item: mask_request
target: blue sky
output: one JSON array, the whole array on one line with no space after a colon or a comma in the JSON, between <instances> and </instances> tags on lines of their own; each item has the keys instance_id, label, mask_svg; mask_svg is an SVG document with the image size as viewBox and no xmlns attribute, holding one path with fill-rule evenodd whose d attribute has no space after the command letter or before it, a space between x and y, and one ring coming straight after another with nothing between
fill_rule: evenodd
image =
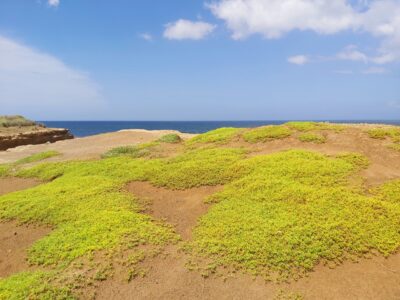
<instances>
[{"instance_id":1,"label":"blue sky","mask_svg":"<svg viewBox=\"0 0 400 300\"><path fill-rule=\"evenodd\" d=\"M328 1L304 0L174 0L164 1L142 0L0 0L0 114L23 114L34 119L49 120L252 120L311 119L400 119L400 0L332 0Z\"/></svg>"}]
</instances>

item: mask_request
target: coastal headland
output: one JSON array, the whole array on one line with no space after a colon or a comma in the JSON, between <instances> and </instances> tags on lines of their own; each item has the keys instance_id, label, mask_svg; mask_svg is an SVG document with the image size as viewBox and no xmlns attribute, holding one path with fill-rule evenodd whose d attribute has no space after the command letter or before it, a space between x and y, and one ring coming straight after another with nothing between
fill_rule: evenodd
<instances>
[{"instance_id":1,"label":"coastal headland","mask_svg":"<svg viewBox=\"0 0 400 300\"><path fill-rule=\"evenodd\" d=\"M185 134L175 131L127 130L36 145L19 146L0 153L0 299L48 298L69 299L369 299L398 299L400 295L400 197L400 127L376 124L338 124L307 122L290 122L282 125L253 128L221 128L199 135Z\"/></svg>"}]
</instances>

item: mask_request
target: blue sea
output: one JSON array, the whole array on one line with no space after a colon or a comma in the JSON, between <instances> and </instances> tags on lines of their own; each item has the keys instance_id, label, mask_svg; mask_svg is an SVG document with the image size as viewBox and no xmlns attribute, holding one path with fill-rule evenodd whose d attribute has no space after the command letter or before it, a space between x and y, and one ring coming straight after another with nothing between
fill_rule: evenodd
<instances>
[{"instance_id":1,"label":"blue sea","mask_svg":"<svg viewBox=\"0 0 400 300\"><path fill-rule=\"evenodd\" d=\"M39 121L48 127L59 128L67 128L76 137L83 137L103 133L112 132L124 129L136 129L159 130L177 130L186 133L203 133L221 127L256 127L266 125L276 125L286 123L286 119L279 121ZM341 120L343 121L328 120L329 122L340 123L379 123L396 125L400 125L400 120L396 121L374 120Z\"/></svg>"}]
</instances>

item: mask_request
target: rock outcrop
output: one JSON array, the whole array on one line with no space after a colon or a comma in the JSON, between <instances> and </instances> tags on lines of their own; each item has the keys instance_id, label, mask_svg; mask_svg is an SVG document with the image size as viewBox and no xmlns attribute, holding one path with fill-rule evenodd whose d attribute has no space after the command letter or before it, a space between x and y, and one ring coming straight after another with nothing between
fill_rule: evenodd
<instances>
[{"instance_id":1,"label":"rock outcrop","mask_svg":"<svg viewBox=\"0 0 400 300\"><path fill-rule=\"evenodd\" d=\"M40 144L50 142L55 142L60 140L71 139L74 137L67 129L51 128L43 128L34 128L33 130L17 132L0 132L0 150L4 150L15 147L23 145L36 144Z\"/></svg>"}]
</instances>

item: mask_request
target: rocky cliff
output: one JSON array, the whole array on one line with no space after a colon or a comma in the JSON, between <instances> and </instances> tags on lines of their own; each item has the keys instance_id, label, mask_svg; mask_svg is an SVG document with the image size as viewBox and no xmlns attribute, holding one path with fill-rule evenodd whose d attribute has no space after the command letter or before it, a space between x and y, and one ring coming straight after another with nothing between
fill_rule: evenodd
<instances>
[{"instance_id":1,"label":"rocky cliff","mask_svg":"<svg viewBox=\"0 0 400 300\"><path fill-rule=\"evenodd\" d=\"M49 128L38 128L37 127L30 129L24 128L24 130L10 130L0 131L0 151L19 146L23 145L36 144L59 141L59 140L72 139L73 135L67 129Z\"/></svg>"}]
</instances>

